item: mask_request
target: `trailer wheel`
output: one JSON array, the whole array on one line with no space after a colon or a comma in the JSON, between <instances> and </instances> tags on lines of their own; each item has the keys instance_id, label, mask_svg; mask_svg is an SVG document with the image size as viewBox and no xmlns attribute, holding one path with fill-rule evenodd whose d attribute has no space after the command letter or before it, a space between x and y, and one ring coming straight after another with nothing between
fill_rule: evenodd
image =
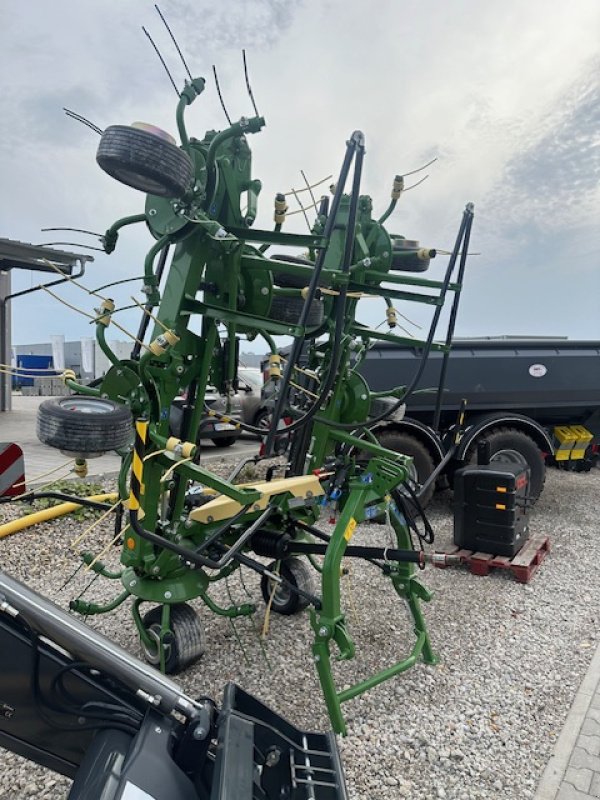
<instances>
[{"instance_id":1,"label":"trailer wheel","mask_svg":"<svg viewBox=\"0 0 600 800\"><path fill-rule=\"evenodd\" d=\"M214 446L218 448L226 448L234 445L238 438L238 436L229 436L225 437L212 439Z\"/></svg>"},{"instance_id":2,"label":"trailer wheel","mask_svg":"<svg viewBox=\"0 0 600 800\"><path fill-rule=\"evenodd\" d=\"M302 297L274 296L272 300L269 316L273 321L280 321L292 325L297 324L305 302ZM306 322L306 327L313 328L318 327L323 321L324 315L323 304L318 300L314 300L311 304Z\"/></svg>"},{"instance_id":3,"label":"trailer wheel","mask_svg":"<svg viewBox=\"0 0 600 800\"><path fill-rule=\"evenodd\" d=\"M170 613L170 627L172 636L169 642L165 644L165 673L174 674L181 671L201 657L205 649L204 632L203 627L195 610L189 605L185 603L171 605ZM161 630L162 606L156 606L145 614L142 621L147 632L157 643L157 648L149 648L142 645L144 656L147 662L158 667L160 663L158 644Z\"/></svg>"},{"instance_id":4,"label":"trailer wheel","mask_svg":"<svg viewBox=\"0 0 600 800\"><path fill-rule=\"evenodd\" d=\"M73 395L64 397L48 399L39 406L37 417L37 436L42 443L58 449L65 453L76 454L82 457L94 457L113 450L119 450L129 445L133 437L133 428L131 412L129 408L108 398Z\"/></svg>"},{"instance_id":5,"label":"trailer wheel","mask_svg":"<svg viewBox=\"0 0 600 800\"><path fill-rule=\"evenodd\" d=\"M308 599L292 591L287 585L277 584L267 576L263 574L260 584L261 592L266 605L270 602L272 611L279 614L287 616L295 614L304 609L310 604ZM315 594L314 573L307 562L298 558L292 557L280 561L279 574L293 585L310 594ZM269 566L269 571L276 572L277 562L272 562Z\"/></svg>"},{"instance_id":6,"label":"trailer wheel","mask_svg":"<svg viewBox=\"0 0 600 800\"><path fill-rule=\"evenodd\" d=\"M194 172L194 166L189 156L175 145L155 133L135 127L115 125L107 128L102 135L97 151L96 160L100 167L113 178L137 190L160 197L173 198L182 196L190 186Z\"/></svg>"},{"instance_id":7,"label":"trailer wheel","mask_svg":"<svg viewBox=\"0 0 600 800\"><path fill-rule=\"evenodd\" d=\"M534 503L540 496L544 486L546 474L546 466L543 455L534 440L524 432L515 428L495 428L477 440L468 450L464 461L469 464L477 464L477 444L481 441L490 442L490 463L510 463L530 467L530 499Z\"/></svg>"},{"instance_id":8,"label":"trailer wheel","mask_svg":"<svg viewBox=\"0 0 600 800\"><path fill-rule=\"evenodd\" d=\"M429 450L419 439L405 432L390 430L384 430L376 435L380 444L390 450L409 456L413 458L408 480L413 489L418 492L421 485L423 485L435 469L434 460ZM419 499L420 505L424 508L431 502L435 489L435 481Z\"/></svg>"}]
</instances>

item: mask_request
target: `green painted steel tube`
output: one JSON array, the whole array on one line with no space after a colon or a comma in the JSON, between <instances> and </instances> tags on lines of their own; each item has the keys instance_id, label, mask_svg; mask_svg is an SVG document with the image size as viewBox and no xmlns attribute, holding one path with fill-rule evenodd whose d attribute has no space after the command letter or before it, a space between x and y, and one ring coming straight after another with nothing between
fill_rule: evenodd
<instances>
[{"instance_id":1,"label":"green painted steel tube","mask_svg":"<svg viewBox=\"0 0 600 800\"><path fill-rule=\"evenodd\" d=\"M272 354L277 354L277 347L275 342L273 338L265 331L261 330L259 335L266 341Z\"/></svg>"},{"instance_id":2,"label":"green painted steel tube","mask_svg":"<svg viewBox=\"0 0 600 800\"><path fill-rule=\"evenodd\" d=\"M116 246L119 230L124 227L130 225L147 221L145 214L138 214L121 218L118 220L109 228L107 230L102 238L104 249L109 254L113 252Z\"/></svg>"},{"instance_id":3,"label":"green painted steel tube","mask_svg":"<svg viewBox=\"0 0 600 800\"><path fill-rule=\"evenodd\" d=\"M253 133L257 132L264 126L265 122L264 118L260 117L255 117L244 121L236 123L227 129L217 134L212 140L209 147L206 159L207 180L206 187L206 199L203 208L208 209L213 200L216 182L216 157L217 151L222 144L229 139L249 133Z\"/></svg>"},{"instance_id":4,"label":"green painted steel tube","mask_svg":"<svg viewBox=\"0 0 600 800\"><path fill-rule=\"evenodd\" d=\"M101 396L101 391L95 387L92 387L79 384L77 381L67 378L64 382L67 387L71 389L76 393L82 395L97 397Z\"/></svg>"},{"instance_id":5,"label":"green painted steel tube","mask_svg":"<svg viewBox=\"0 0 600 800\"><path fill-rule=\"evenodd\" d=\"M241 616L249 616L254 613L256 609L253 604L241 604L238 606L231 606L228 608L224 608L215 603L206 593L201 595L200 594L200 599L204 602L211 611L219 616L230 618L235 618Z\"/></svg>"},{"instance_id":6,"label":"green painted steel tube","mask_svg":"<svg viewBox=\"0 0 600 800\"><path fill-rule=\"evenodd\" d=\"M182 95L178 103L176 111L176 122L181 143L182 149L189 150L189 139L186 128L184 118L184 113L186 108L189 103L187 98Z\"/></svg>"},{"instance_id":7,"label":"green painted steel tube","mask_svg":"<svg viewBox=\"0 0 600 800\"><path fill-rule=\"evenodd\" d=\"M393 212L397 204L397 200L393 198L388 207L382 216L378 220L378 224L381 225L386 221Z\"/></svg>"},{"instance_id":8,"label":"green painted steel tube","mask_svg":"<svg viewBox=\"0 0 600 800\"><path fill-rule=\"evenodd\" d=\"M338 701L342 703L360 695L381 683L413 667L421 654L426 641L426 634L421 632L418 637L410 656L404 660L390 667L385 669L337 694Z\"/></svg>"},{"instance_id":9,"label":"green painted steel tube","mask_svg":"<svg viewBox=\"0 0 600 800\"><path fill-rule=\"evenodd\" d=\"M125 590L112 601L104 605L96 604L96 603L84 601L79 599L71 601L69 605L70 609L84 615L94 615L106 613L114 610L126 600L130 595L129 591Z\"/></svg>"},{"instance_id":10,"label":"green painted steel tube","mask_svg":"<svg viewBox=\"0 0 600 800\"><path fill-rule=\"evenodd\" d=\"M151 293L157 294L156 290L157 280L153 267L155 257L170 240L170 236L166 234L156 241L147 254L144 263L144 287L148 292L148 302L156 305L159 298Z\"/></svg>"},{"instance_id":11,"label":"green painted steel tube","mask_svg":"<svg viewBox=\"0 0 600 800\"><path fill-rule=\"evenodd\" d=\"M113 365L118 367L122 364L119 359L106 342L106 326L101 323L96 323L96 338L102 351Z\"/></svg>"}]
</instances>

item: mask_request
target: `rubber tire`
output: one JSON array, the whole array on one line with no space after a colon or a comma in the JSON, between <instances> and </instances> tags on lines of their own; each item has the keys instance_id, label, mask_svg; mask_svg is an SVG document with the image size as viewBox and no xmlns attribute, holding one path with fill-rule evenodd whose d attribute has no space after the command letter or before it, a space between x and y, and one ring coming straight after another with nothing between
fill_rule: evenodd
<instances>
[{"instance_id":1,"label":"rubber tire","mask_svg":"<svg viewBox=\"0 0 600 800\"><path fill-rule=\"evenodd\" d=\"M112 410L95 413L76 411L65 407L76 398L83 400L82 396L68 396L44 400L38 408L37 419L37 436L42 443L69 453L97 455L129 446L133 438L133 422L130 408L107 398L84 397L88 405L97 402L98 406L112 406Z\"/></svg>"},{"instance_id":2,"label":"rubber tire","mask_svg":"<svg viewBox=\"0 0 600 800\"><path fill-rule=\"evenodd\" d=\"M273 272L273 282L275 286L286 288L298 288L302 289L308 285L305 279L291 274L287 274L279 272ZM270 260L281 261L285 261L296 264L300 264L305 266L309 266L314 269L314 263L304 258L282 254L272 255Z\"/></svg>"},{"instance_id":3,"label":"rubber tire","mask_svg":"<svg viewBox=\"0 0 600 800\"><path fill-rule=\"evenodd\" d=\"M530 480L530 498L533 503L539 498L544 486L546 474L546 465L541 452L534 440L524 432L513 428L502 427L492 429L489 433L479 438L467 451L465 458L465 464L477 465L477 443L481 441L488 441L490 445L490 453L492 457L501 450L514 450L520 453L531 469Z\"/></svg>"},{"instance_id":4,"label":"rubber tire","mask_svg":"<svg viewBox=\"0 0 600 800\"><path fill-rule=\"evenodd\" d=\"M423 485L435 469L435 462L428 448L416 437L402 431L385 430L375 433L380 444L390 450L412 457L419 484ZM435 491L435 481L419 499L420 507L424 508L430 503Z\"/></svg>"},{"instance_id":5,"label":"rubber tire","mask_svg":"<svg viewBox=\"0 0 600 800\"><path fill-rule=\"evenodd\" d=\"M97 164L109 175L122 183L146 193L161 197L172 198L181 197L191 185L194 173L194 167L189 155L173 144L148 131L127 126L115 125L106 128L101 137L96 156Z\"/></svg>"},{"instance_id":6,"label":"rubber tire","mask_svg":"<svg viewBox=\"0 0 600 800\"><path fill-rule=\"evenodd\" d=\"M272 300L269 314L269 318L274 321L280 321L292 325L297 324L305 302L302 297L274 296ZM322 324L324 317L324 313L323 304L317 300L313 300L308 315L306 322L306 327L311 328L317 327Z\"/></svg>"},{"instance_id":7,"label":"rubber tire","mask_svg":"<svg viewBox=\"0 0 600 800\"><path fill-rule=\"evenodd\" d=\"M230 436L216 439L212 439L214 446L218 448L226 448L230 447L235 444L238 438L237 436Z\"/></svg>"},{"instance_id":8,"label":"rubber tire","mask_svg":"<svg viewBox=\"0 0 600 800\"><path fill-rule=\"evenodd\" d=\"M306 561L295 557L291 557L280 561L279 574L291 583L299 588L312 594L316 594L314 578L314 571ZM275 613L285 616L291 616L305 609L309 604L309 600L293 592L286 587L278 587L271 603L271 610ZM263 601L268 605L271 595L273 583L268 576L262 575L260 585ZM268 568L272 573L276 571L277 562L272 562Z\"/></svg>"},{"instance_id":9,"label":"rubber tire","mask_svg":"<svg viewBox=\"0 0 600 800\"><path fill-rule=\"evenodd\" d=\"M205 639L204 630L194 609L186 603L171 605L170 627L174 638L168 646L168 650L165 660L165 674L175 674L182 671L201 657L205 650ZM156 606L150 610L143 616L142 621L145 629L150 630L157 627L160 632L162 613L162 606ZM142 647L146 661L158 668L158 659L151 658L146 648Z\"/></svg>"},{"instance_id":10,"label":"rubber tire","mask_svg":"<svg viewBox=\"0 0 600 800\"><path fill-rule=\"evenodd\" d=\"M261 428L266 435L270 429L271 425L272 414L272 410L268 408L261 408L255 416L252 425L257 428Z\"/></svg>"}]
</instances>

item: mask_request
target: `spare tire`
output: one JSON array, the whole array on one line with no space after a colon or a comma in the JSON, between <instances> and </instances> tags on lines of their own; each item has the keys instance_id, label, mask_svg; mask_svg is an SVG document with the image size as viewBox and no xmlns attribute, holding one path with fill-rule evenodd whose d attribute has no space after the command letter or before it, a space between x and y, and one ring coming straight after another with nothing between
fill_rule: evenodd
<instances>
[{"instance_id":1,"label":"spare tire","mask_svg":"<svg viewBox=\"0 0 600 800\"><path fill-rule=\"evenodd\" d=\"M133 439L133 423L130 409L108 398L75 395L67 397L52 398L42 402L38 409L37 422L37 436L41 442L71 455L87 458L101 455L107 452L127 447Z\"/></svg>"},{"instance_id":2,"label":"spare tire","mask_svg":"<svg viewBox=\"0 0 600 800\"><path fill-rule=\"evenodd\" d=\"M194 166L189 156L175 145L154 133L135 127L116 125L107 128L102 135L97 151L96 160L100 167L113 178L131 187L156 196L170 198L181 197L191 185L194 173Z\"/></svg>"},{"instance_id":3,"label":"spare tire","mask_svg":"<svg viewBox=\"0 0 600 800\"><path fill-rule=\"evenodd\" d=\"M293 325L297 324L305 302L303 297L274 296L273 297L269 314L269 318L275 321L279 321ZM313 300L310 307L306 322L306 327L313 328L320 326L324 318L324 311L322 302L318 300Z\"/></svg>"}]
</instances>

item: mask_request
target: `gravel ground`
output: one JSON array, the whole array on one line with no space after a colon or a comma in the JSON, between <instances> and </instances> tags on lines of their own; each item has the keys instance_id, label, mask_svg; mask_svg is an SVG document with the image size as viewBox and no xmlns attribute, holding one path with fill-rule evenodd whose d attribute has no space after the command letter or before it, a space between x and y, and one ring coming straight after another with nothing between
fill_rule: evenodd
<instances>
[{"instance_id":1,"label":"gravel ground","mask_svg":"<svg viewBox=\"0 0 600 800\"><path fill-rule=\"evenodd\" d=\"M436 593L426 612L432 641L442 660L436 667L421 665L344 705L350 735L340 743L351 800L412 797L466 800L531 799L580 682L590 662L600 634L600 599L599 586L600 539L597 535L598 470L585 474L550 471L544 492L532 515L531 532L550 535L553 550L529 586L520 584L502 570L487 577L472 576L465 568L426 569L422 581ZM310 655L311 637L307 615L287 619L273 615L264 655L256 631L262 624L263 606L260 602L256 621L240 620L233 631L228 620L216 617L198 604L206 626L207 652L203 659L179 678L190 695L210 694L219 698L225 680L234 680L301 726L325 730L327 718ZM357 658L336 668L339 687L403 658L412 642L407 614L386 580L371 566L352 559L350 575L344 579L347 618L357 646ZM65 518L0 541L2 568L64 607L90 580L80 576L64 591L57 590L76 563L68 545L83 525ZM0 768L0 799L65 797L70 782L4 751ZM112 614L87 620L134 654L140 652L127 607ZM444 492L436 498L429 515L436 532L437 550L452 545L451 495ZM236 577L228 582L234 600L247 601L246 590L259 602L258 576L244 573L245 589ZM355 542L386 544L389 534L384 526L366 525L356 531ZM116 590L111 582L99 579L88 592L89 598L112 597ZM90 536L89 549L111 540L109 525ZM214 597L228 603L226 586L218 585ZM19 514L15 507L4 507L7 518ZM116 548L107 562L118 564Z\"/></svg>"}]
</instances>

